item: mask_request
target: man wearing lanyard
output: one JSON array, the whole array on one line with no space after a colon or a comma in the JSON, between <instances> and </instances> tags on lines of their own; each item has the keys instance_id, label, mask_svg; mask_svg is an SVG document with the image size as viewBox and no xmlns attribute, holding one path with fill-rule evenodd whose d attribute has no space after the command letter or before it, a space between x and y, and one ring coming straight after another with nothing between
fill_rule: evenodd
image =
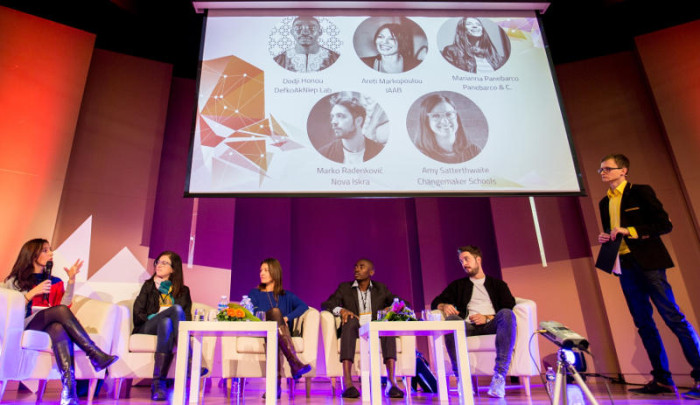
<instances>
[{"instance_id":1,"label":"man wearing lanyard","mask_svg":"<svg viewBox=\"0 0 700 405\"><path fill-rule=\"evenodd\" d=\"M333 294L322 305L322 309L329 311L341 318L340 337L341 341L340 358L343 365L343 378L345 389L341 395L345 398L357 398L361 395L352 382L351 373L360 326L376 318L377 310L388 308L397 296L391 293L385 284L370 280L374 273L374 264L369 259L359 259L354 266L354 282L342 282ZM395 337L381 337L381 346L387 373L387 395L391 398L404 398L404 393L397 386L394 373L396 358L396 342Z\"/></svg>"},{"instance_id":2,"label":"man wearing lanyard","mask_svg":"<svg viewBox=\"0 0 700 405\"><path fill-rule=\"evenodd\" d=\"M650 185L629 184L626 179L629 169L629 159L621 154L612 154L603 158L598 171L603 182L609 183L607 194L599 203L602 224L605 231L598 236L599 243L610 243L621 237L618 253L618 262L611 271L618 276L629 309L651 363L653 380L642 387L629 391L641 394L652 394L675 393L675 387L669 368L669 363L664 346L652 316L653 310L650 301L654 304L661 317L678 338L688 363L693 367L691 374L695 381L695 387L683 395L687 398L700 399L700 345L697 334L677 305L671 287L666 278L666 269L675 266L660 237L673 229L668 215Z\"/></svg>"}]
</instances>

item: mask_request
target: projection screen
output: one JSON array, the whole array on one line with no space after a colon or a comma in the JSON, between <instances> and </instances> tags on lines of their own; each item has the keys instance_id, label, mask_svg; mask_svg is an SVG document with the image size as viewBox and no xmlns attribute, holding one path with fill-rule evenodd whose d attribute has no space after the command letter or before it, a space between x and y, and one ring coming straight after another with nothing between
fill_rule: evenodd
<instances>
[{"instance_id":1,"label":"projection screen","mask_svg":"<svg viewBox=\"0 0 700 405\"><path fill-rule=\"evenodd\" d=\"M203 35L197 105L185 194L191 196L225 195L240 196L393 196L581 194L581 179L536 10L490 10L438 8L446 3L396 2L403 7L391 8L354 7L329 9L310 5L328 6L334 2L291 2L305 8L244 8L208 10ZM227 2L237 6L254 2Z\"/></svg>"}]
</instances>

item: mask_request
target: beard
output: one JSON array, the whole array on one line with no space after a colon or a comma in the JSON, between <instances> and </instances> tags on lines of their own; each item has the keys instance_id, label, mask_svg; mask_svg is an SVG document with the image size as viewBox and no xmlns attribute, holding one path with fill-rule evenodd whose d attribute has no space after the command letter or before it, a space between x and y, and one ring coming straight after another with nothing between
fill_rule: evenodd
<instances>
[{"instance_id":1,"label":"beard","mask_svg":"<svg viewBox=\"0 0 700 405\"><path fill-rule=\"evenodd\" d=\"M468 268L464 268L465 271L469 277L473 277L479 273L479 267L475 267L470 269Z\"/></svg>"}]
</instances>

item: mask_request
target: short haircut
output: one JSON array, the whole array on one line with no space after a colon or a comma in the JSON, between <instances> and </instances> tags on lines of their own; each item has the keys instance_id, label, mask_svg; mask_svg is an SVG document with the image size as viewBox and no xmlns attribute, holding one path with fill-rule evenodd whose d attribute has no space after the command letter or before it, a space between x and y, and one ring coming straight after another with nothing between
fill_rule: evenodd
<instances>
[{"instance_id":1,"label":"short haircut","mask_svg":"<svg viewBox=\"0 0 700 405\"><path fill-rule=\"evenodd\" d=\"M615 160L617 167L622 168L627 168L629 171L630 163L630 162L628 158L623 154L610 154L605 156L605 157L601 159L601 163L607 160L611 159Z\"/></svg>"},{"instance_id":2,"label":"short haircut","mask_svg":"<svg viewBox=\"0 0 700 405\"><path fill-rule=\"evenodd\" d=\"M292 22L292 24L293 26L295 22L299 20L313 21L314 22L320 27L321 26L320 21L316 18L312 16L296 16Z\"/></svg>"},{"instance_id":3,"label":"short haircut","mask_svg":"<svg viewBox=\"0 0 700 405\"><path fill-rule=\"evenodd\" d=\"M356 263L358 263L362 261L367 262L370 266L371 270L374 270L374 262L367 258L362 258L358 259Z\"/></svg>"},{"instance_id":4,"label":"short haircut","mask_svg":"<svg viewBox=\"0 0 700 405\"><path fill-rule=\"evenodd\" d=\"M363 125L366 118L366 111L364 107L360 102L359 97L352 93L347 92L345 93L340 93L336 94L330 98L330 103L332 107L336 105L340 105L344 107L349 111L353 118L361 117L363 120Z\"/></svg>"},{"instance_id":5,"label":"short haircut","mask_svg":"<svg viewBox=\"0 0 700 405\"><path fill-rule=\"evenodd\" d=\"M458 248L458 254L460 254L466 252L470 253L470 254L476 258L477 257L482 257L482 254L480 248L474 245L467 245Z\"/></svg>"}]
</instances>

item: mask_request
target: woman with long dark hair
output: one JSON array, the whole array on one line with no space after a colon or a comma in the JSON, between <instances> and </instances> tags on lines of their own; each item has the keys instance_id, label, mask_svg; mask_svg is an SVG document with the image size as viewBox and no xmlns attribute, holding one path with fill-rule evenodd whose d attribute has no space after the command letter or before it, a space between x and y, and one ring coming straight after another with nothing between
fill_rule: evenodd
<instances>
[{"instance_id":1,"label":"woman with long dark hair","mask_svg":"<svg viewBox=\"0 0 700 405\"><path fill-rule=\"evenodd\" d=\"M460 117L453 102L449 98L439 94L432 94L424 99L420 105L420 125L419 132L415 140L416 145L422 153L431 158L446 163L461 163L469 160L481 152L480 147L469 141Z\"/></svg>"},{"instance_id":2,"label":"woman with long dark hair","mask_svg":"<svg viewBox=\"0 0 700 405\"><path fill-rule=\"evenodd\" d=\"M488 33L484 27L481 19L474 17L464 17L459 20L457 27L453 44L446 46L442 51L442 55L449 63L462 70L473 73L485 73L492 72L500 68L506 62L507 57L499 53ZM501 37L501 43L508 48L505 54L506 56L509 52L510 43L500 29Z\"/></svg>"},{"instance_id":3,"label":"woman with long dark hair","mask_svg":"<svg viewBox=\"0 0 700 405\"><path fill-rule=\"evenodd\" d=\"M89 358L94 369L100 371L115 362L119 357L107 354L97 347L69 308L72 302L76 274L80 271L84 261L79 259L69 268L63 268L69 277L66 287L60 278L46 275L45 270L53 266L53 254L49 242L44 239L32 239L23 245L10 274L5 280L3 287L23 293L26 301L25 330L45 331L50 337L58 368L61 375L62 387L60 405L78 405L74 367L74 344L81 348Z\"/></svg>"},{"instance_id":4,"label":"woman with long dark hair","mask_svg":"<svg viewBox=\"0 0 700 405\"><path fill-rule=\"evenodd\" d=\"M410 32L406 27L399 24L391 23L387 23L379 27L375 33L374 38L374 43L377 52L376 56L362 58L363 62L376 71L387 73L399 73L408 71L417 66L421 62L414 56L414 48L413 39Z\"/></svg>"},{"instance_id":5,"label":"woman with long dark hair","mask_svg":"<svg viewBox=\"0 0 700 405\"><path fill-rule=\"evenodd\" d=\"M181 259L179 255L171 251L164 251L158 255L154 263L155 270L153 276L144 283L134 303L133 311L134 333L157 335L157 345L154 357L155 361L151 391L151 399L156 400L167 400L166 378L173 358L173 349L177 340L179 321L190 320L192 303L189 288L184 285L184 278Z\"/></svg>"},{"instance_id":6,"label":"woman with long dark hair","mask_svg":"<svg viewBox=\"0 0 700 405\"><path fill-rule=\"evenodd\" d=\"M306 312L309 307L293 293L283 289L282 278L282 270L280 262L274 258L267 258L260 263L260 284L248 293L256 311L266 311L266 320L278 322L278 345L289 364L293 378L297 379L311 370L311 366L303 363L299 360L292 341L290 329L294 320ZM278 373L277 397L280 398L280 373ZM280 369L282 364L278 362Z\"/></svg>"}]
</instances>

